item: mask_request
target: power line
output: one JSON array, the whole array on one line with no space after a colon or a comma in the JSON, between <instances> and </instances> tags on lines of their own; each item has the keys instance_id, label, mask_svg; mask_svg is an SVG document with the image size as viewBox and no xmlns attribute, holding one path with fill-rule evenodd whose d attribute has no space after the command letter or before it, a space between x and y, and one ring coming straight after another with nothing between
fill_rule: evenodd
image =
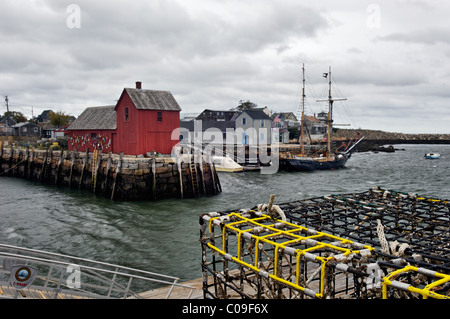
<instances>
[{"instance_id":1,"label":"power line","mask_svg":"<svg viewBox=\"0 0 450 319\"><path fill-rule=\"evenodd\" d=\"M24 113L28 113L29 114L31 107L31 118L34 118L34 109L41 109L43 110L48 108L46 107L33 105L16 102L11 102L11 101L8 96L5 96L5 103L7 108L7 112L10 112L10 106L11 106L16 110L18 110Z\"/></svg>"}]
</instances>

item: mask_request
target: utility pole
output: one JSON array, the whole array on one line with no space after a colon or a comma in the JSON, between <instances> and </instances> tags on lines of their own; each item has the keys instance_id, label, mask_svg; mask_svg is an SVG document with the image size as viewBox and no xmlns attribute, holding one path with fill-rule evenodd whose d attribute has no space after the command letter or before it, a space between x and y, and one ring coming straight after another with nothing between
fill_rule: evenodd
<instances>
[{"instance_id":1,"label":"utility pole","mask_svg":"<svg viewBox=\"0 0 450 319\"><path fill-rule=\"evenodd\" d=\"M7 95L5 98L5 99L7 110L8 114L9 112L9 100Z\"/></svg>"}]
</instances>

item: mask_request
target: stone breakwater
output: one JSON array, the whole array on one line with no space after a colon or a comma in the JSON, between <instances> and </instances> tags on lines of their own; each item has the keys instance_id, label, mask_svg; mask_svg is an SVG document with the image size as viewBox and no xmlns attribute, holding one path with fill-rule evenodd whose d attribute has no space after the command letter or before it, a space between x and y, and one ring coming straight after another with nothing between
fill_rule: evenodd
<instances>
[{"instance_id":1,"label":"stone breakwater","mask_svg":"<svg viewBox=\"0 0 450 319\"><path fill-rule=\"evenodd\" d=\"M333 138L335 145L338 145L342 141L353 139L359 135L365 139L357 146L358 151L366 151L379 150L380 147L384 145L407 144L450 144L450 134L414 134L396 133L372 130L337 129Z\"/></svg>"},{"instance_id":2,"label":"stone breakwater","mask_svg":"<svg viewBox=\"0 0 450 319\"><path fill-rule=\"evenodd\" d=\"M408 134L402 133L388 132L373 130L369 130L341 129L337 129L335 135L337 139L341 138L346 139L355 138L358 133L366 138L370 140L385 140L408 141L418 141L427 142L446 141L450 141L450 134Z\"/></svg>"},{"instance_id":3,"label":"stone breakwater","mask_svg":"<svg viewBox=\"0 0 450 319\"><path fill-rule=\"evenodd\" d=\"M221 185L214 166L203 159L194 161L192 156L185 155L181 158L159 157L154 156L147 158L96 152L75 152L47 150L41 150L6 147L0 147L0 177L7 176L17 177L45 184L74 189L87 190L99 195L115 200L155 200L171 198L192 198L200 196L211 196L221 193Z\"/></svg>"}]
</instances>

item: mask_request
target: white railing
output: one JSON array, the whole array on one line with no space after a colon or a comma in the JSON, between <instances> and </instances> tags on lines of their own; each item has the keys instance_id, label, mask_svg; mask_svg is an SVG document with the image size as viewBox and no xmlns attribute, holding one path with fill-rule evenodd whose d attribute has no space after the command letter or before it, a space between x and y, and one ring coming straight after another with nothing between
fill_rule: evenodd
<instances>
[{"instance_id":1,"label":"white railing","mask_svg":"<svg viewBox=\"0 0 450 319\"><path fill-rule=\"evenodd\" d=\"M34 291L47 298L56 298L63 294L79 298L144 298L140 293L157 288L170 286L166 298L169 299L175 287L186 290L186 294L183 298L190 298L195 288L190 286L178 283L179 278L160 274L82 258L3 244L0 244L0 288L3 287L0 292L0 298L17 298L20 292L13 287L10 282L11 268L16 265L27 265L37 269L37 274L27 291Z\"/></svg>"}]
</instances>

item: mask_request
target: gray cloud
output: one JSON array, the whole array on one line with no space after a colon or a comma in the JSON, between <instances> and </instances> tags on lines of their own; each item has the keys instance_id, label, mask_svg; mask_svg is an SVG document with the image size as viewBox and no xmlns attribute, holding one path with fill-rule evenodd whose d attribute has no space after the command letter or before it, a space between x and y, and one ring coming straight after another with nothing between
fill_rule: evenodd
<instances>
[{"instance_id":1,"label":"gray cloud","mask_svg":"<svg viewBox=\"0 0 450 319\"><path fill-rule=\"evenodd\" d=\"M133 86L135 81L143 81L144 88L171 90L185 112L200 112L205 108L231 108L244 98L279 112L297 110L301 63L306 63L309 82L310 111L321 110L322 105L314 106L315 98L321 97L325 84L321 75L332 65L335 82L348 100L349 109L362 127L373 127L383 124L389 131L432 131L440 125L409 126L419 117L425 119L424 109L443 114L438 120L448 122L447 103L450 71L445 63L450 53L445 31L449 27L444 14L447 4L425 5L417 1L380 1L381 27L375 30L367 25L369 2L351 1L342 5L330 0L322 0L308 5L294 1L250 0L245 2L233 0L215 1L196 0L106 1L74 1L81 9L81 29L71 29L66 26L68 2L57 0L23 1L8 0L0 2L0 46L0 95L10 95L11 106L29 116L33 105L34 115L47 108L60 109L77 116L87 106L113 104L123 88ZM419 25L416 17L423 17Z\"/></svg>"},{"instance_id":2,"label":"gray cloud","mask_svg":"<svg viewBox=\"0 0 450 319\"><path fill-rule=\"evenodd\" d=\"M421 44L432 45L440 43L450 44L450 39L447 28L430 27L425 29L417 29L411 30L407 32L400 32L391 34L384 36L380 36L378 39L388 41L401 42Z\"/></svg>"}]
</instances>

